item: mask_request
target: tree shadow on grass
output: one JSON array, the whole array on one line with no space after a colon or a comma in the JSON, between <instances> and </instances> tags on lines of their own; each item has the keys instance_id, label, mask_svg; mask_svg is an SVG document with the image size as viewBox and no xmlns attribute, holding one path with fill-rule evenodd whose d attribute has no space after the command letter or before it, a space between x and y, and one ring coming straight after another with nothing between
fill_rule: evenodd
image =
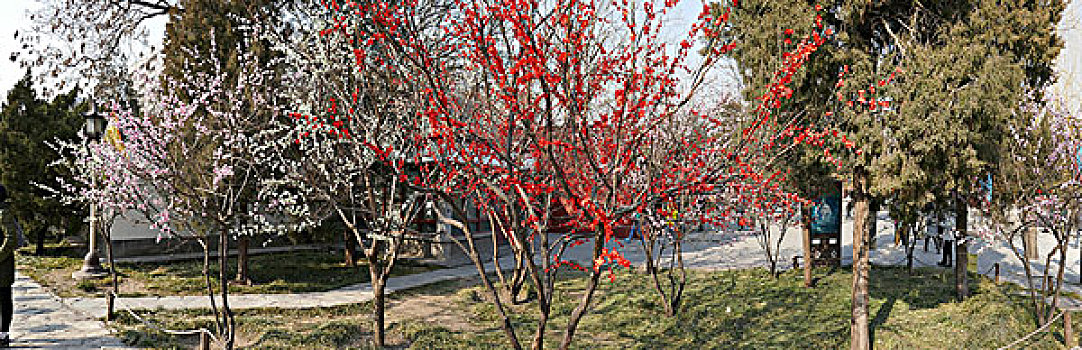
<instances>
[{"instance_id":1,"label":"tree shadow on grass","mask_svg":"<svg viewBox=\"0 0 1082 350\"><path fill-rule=\"evenodd\" d=\"M897 300L895 297L889 297L885 303L878 309L875 316L871 321L869 325L869 344L875 344L875 338L877 329L886 322L890 315L891 311L892 311Z\"/></svg>"},{"instance_id":2,"label":"tree shadow on grass","mask_svg":"<svg viewBox=\"0 0 1082 350\"><path fill-rule=\"evenodd\" d=\"M912 310L935 308L942 304L956 301L953 272L945 269L935 268L914 268L914 272L910 275L904 267L877 267L872 268L869 278L869 293L872 298L901 301L908 305ZM970 273L970 295L974 296L983 292L980 288L976 275Z\"/></svg>"},{"instance_id":3,"label":"tree shadow on grass","mask_svg":"<svg viewBox=\"0 0 1082 350\"><path fill-rule=\"evenodd\" d=\"M830 265L828 271L824 274L826 275L816 276L811 279L811 286L812 288L816 287L823 278L834 275L838 270L840 266L838 265Z\"/></svg>"},{"instance_id":4,"label":"tree shadow on grass","mask_svg":"<svg viewBox=\"0 0 1082 350\"><path fill-rule=\"evenodd\" d=\"M597 304L584 321L581 334L591 334L607 342L633 349L679 348L753 349L770 348L842 348L849 342L851 302L851 276L845 265L834 268L815 268L818 284L815 288L803 288L803 271L787 271L774 280L764 269L750 269L710 272L692 272L679 315L675 318L667 318L648 278L641 275L624 275L619 283L606 284L596 300ZM910 276L904 267L872 267L868 289L876 307L872 307L871 336L877 331L884 332L900 310L937 307L954 301L953 276L950 271L932 268L915 270ZM560 332L566 320L564 316L578 299L560 299L554 305L554 317L549 324L554 336ZM515 326L527 327L534 319L528 316ZM972 285L974 294L980 293L977 282ZM576 343L581 345L584 338L579 338ZM476 337L464 335L467 339Z\"/></svg>"},{"instance_id":5,"label":"tree shadow on grass","mask_svg":"<svg viewBox=\"0 0 1082 350\"><path fill-rule=\"evenodd\" d=\"M639 316L618 322L613 328L622 338L631 340L632 348L713 348L720 349L799 348L833 348L845 341L849 326L844 321L847 309L841 304L848 293L838 293L838 285L843 284L838 275L824 274L824 268L816 268L816 275L820 276L821 288L803 288L802 272L787 272L775 280L765 270L755 269L724 272L702 278L690 284L686 301L676 319L664 319L659 305L636 312ZM650 327L637 327L638 322L648 323Z\"/></svg>"}]
</instances>

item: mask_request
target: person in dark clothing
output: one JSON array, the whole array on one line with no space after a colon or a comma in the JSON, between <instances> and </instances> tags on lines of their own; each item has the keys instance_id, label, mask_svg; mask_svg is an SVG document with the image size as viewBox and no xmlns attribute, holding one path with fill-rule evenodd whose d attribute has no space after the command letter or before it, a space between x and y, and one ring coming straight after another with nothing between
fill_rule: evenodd
<instances>
[{"instance_id":1,"label":"person in dark clothing","mask_svg":"<svg viewBox=\"0 0 1082 350\"><path fill-rule=\"evenodd\" d=\"M954 255L953 253L954 243L953 238L954 236L952 232L944 232L946 231L941 221L937 221L936 225L939 236L942 243L942 259L937 265L945 267L953 266L953 259Z\"/></svg>"},{"instance_id":2,"label":"person in dark clothing","mask_svg":"<svg viewBox=\"0 0 1082 350\"><path fill-rule=\"evenodd\" d=\"M2 319L0 325L0 347L8 347L10 343L10 327L13 315L12 287L15 275L14 252L17 245L17 225L14 221L14 215L8 212L8 195L6 189L0 184L0 243L0 290L0 315Z\"/></svg>"}]
</instances>

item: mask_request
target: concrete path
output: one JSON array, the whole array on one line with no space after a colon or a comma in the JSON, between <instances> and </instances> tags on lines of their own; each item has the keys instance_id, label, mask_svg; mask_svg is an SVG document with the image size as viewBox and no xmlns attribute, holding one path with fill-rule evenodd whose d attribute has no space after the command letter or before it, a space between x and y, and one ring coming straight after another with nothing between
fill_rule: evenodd
<instances>
[{"instance_id":1,"label":"concrete path","mask_svg":"<svg viewBox=\"0 0 1082 350\"><path fill-rule=\"evenodd\" d=\"M228 296L231 309L278 308L305 308L328 307L358 303L372 300L373 294L370 285L366 282L324 292L285 294L236 294ZM476 276L478 271L472 264L453 268L436 270L410 275L389 278L386 288L387 294L438 282ZM132 310L161 308L166 310L209 308L209 296L178 296L117 298L117 310L121 311L127 308ZM105 314L105 298L63 298L62 303L84 314L97 318L103 318ZM512 262L506 258L499 261L505 268L511 266ZM487 271L495 271L491 263L485 267ZM219 305L221 300L215 300Z\"/></svg>"},{"instance_id":2,"label":"concrete path","mask_svg":"<svg viewBox=\"0 0 1082 350\"><path fill-rule=\"evenodd\" d=\"M697 232L689 236L689 241L684 244L683 261L688 268L714 270L758 267L768 267L768 261L765 252L754 236L738 233ZM1001 279L1027 287L1023 263L1015 254L1007 243L1002 241L975 239L969 246L969 252L976 255L978 272L990 277L994 274L992 267L999 262L1001 269ZM895 232L894 224L886 210L877 213L876 248L870 251L870 261L876 265L905 265L906 257L904 248L893 244ZM1065 284L1061 286L1063 291L1082 294L1082 267L1082 248L1079 243L1072 241L1068 247L1065 268ZM779 269L791 268L792 256L802 256L802 236L798 227L792 226L785 234L780 247ZM929 266L936 268L941 256L930 244L927 252L923 251L924 242L920 240L914 254L914 267ZM852 264L852 220L843 218L841 243L843 265ZM1042 233L1038 235L1038 245L1041 261L1031 261L1030 265L1036 272L1044 269L1043 259L1055 245L1055 240L1050 234ZM630 262L635 263L644 260L645 254L636 241L627 241L620 250ZM568 250L565 254L566 259L588 264L591 251L588 243ZM971 213L969 227L980 227L980 217ZM1034 282L1034 288L1040 287L1040 281L1038 277ZM1054 262L1050 274L1059 266Z\"/></svg>"},{"instance_id":3,"label":"concrete path","mask_svg":"<svg viewBox=\"0 0 1082 350\"><path fill-rule=\"evenodd\" d=\"M766 255L757 238L749 233L692 232L683 245L683 258L685 265L690 268L706 270L717 270L759 267L768 267L768 261ZM895 227L886 211L878 213L876 241L875 249L870 252L870 260L875 265L905 265L905 250L901 247L895 247L893 243ZM791 268L793 256L803 256L802 231L792 223L783 237L780 249L778 268L783 269ZM842 264L850 264L852 260L852 219L843 219L841 243ZM645 253L637 241L626 241L619 249L631 263L637 263L645 259ZM915 266L935 266L941 257L932 249L923 253L923 240L915 251ZM567 250L565 258L582 263L589 261L592 247L587 243ZM780 229L774 226L775 232Z\"/></svg>"},{"instance_id":4,"label":"concrete path","mask_svg":"<svg viewBox=\"0 0 1082 350\"><path fill-rule=\"evenodd\" d=\"M12 326L12 348L33 349L122 349L126 348L120 340L111 335L110 330L99 320L105 316L105 303L103 298L58 298L30 278L19 274L13 288L15 311ZM233 309L267 308L303 308L326 307L363 302L373 299L371 288L366 282L326 292L294 294L248 295L230 295L230 303ZM398 291L434 283L478 275L476 268L470 265L453 268L430 271L418 274L389 278L387 289L388 294ZM208 296L165 297L119 298L116 309L121 312L126 308L134 310L141 309L185 309L208 308ZM510 266L511 260L500 260L501 265ZM494 267L488 265L488 271L492 271Z\"/></svg>"},{"instance_id":5,"label":"concrete path","mask_svg":"<svg viewBox=\"0 0 1082 350\"><path fill-rule=\"evenodd\" d=\"M68 307L33 280L20 274L13 287L15 313L12 324L12 348L29 349L95 349L124 348L124 343L111 335L101 322L81 314Z\"/></svg>"}]
</instances>

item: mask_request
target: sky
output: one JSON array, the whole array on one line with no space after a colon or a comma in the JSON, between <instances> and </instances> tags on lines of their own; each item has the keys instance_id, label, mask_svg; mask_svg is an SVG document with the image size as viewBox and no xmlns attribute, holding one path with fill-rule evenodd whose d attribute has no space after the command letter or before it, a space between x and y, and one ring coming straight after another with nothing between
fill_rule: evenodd
<instances>
[{"instance_id":1,"label":"sky","mask_svg":"<svg viewBox=\"0 0 1082 350\"><path fill-rule=\"evenodd\" d=\"M1057 83L1053 88L1054 92L1066 97L1067 103L1075 115L1082 115L1082 0L1073 0L1069 5L1059 26L1060 32L1065 41L1065 47L1058 58L1057 69L1059 76Z\"/></svg>"},{"instance_id":2,"label":"sky","mask_svg":"<svg viewBox=\"0 0 1082 350\"><path fill-rule=\"evenodd\" d=\"M35 0L0 0L0 101L6 101L7 92L25 75L25 69L20 67L17 62L12 62L9 58L13 52L21 50L20 41L14 37L17 30L24 34L30 26L29 11L40 8L39 1ZM152 38L151 43L160 49L165 29L165 16L160 16L147 22L148 29Z\"/></svg>"},{"instance_id":3,"label":"sky","mask_svg":"<svg viewBox=\"0 0 1082 350\"><path fill-rule=\"evenodd\" d=\"M7 92L21 79L25 72L17 63L12 62L8 59L12 52L20 49L19 42L14 36L16 31L27 25L29 21L26 12L29 7L35 5L35 1L29 0L5 0L0 7L0 96L6 97Z\"/></svg>"},{"instance_id":4,"label":"sky","mask_svg":"<svg viewBox=\"0 0 1082 350\"><path fill-rule=\"evenodd\" d=\"M1082 0L1075 0L1070 3L1059 28L1066 44L1060 55L1057 70L1059 74L1059 80L1053 91L1066 97L1069 105L1077 113L1082 112ZM29 26L27 10L38 7L36 0L2 0L0 6L0 98L6 98L7 91L24 75L24 70L16 63L8 59L11 53L20 49L19 42L14 36L16 31ZM687 13L691 21L701 8L700 2L696 0L684 0L680 6L678 13ZM156 36L159 42L153 44L158 47L164 30L164 20L151 24L152 36Z\"/></svg>"}]
</instances>

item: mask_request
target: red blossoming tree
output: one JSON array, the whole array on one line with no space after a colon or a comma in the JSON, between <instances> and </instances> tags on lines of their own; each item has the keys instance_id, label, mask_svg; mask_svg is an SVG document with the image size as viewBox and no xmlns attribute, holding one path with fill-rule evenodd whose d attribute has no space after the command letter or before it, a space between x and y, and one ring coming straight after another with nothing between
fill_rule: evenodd
<instances>
[{"instance_id":1,"label":"red blossoming tree","mask_svg":"<svg viewBox=\"0 0 1082 350\"><path fill-rule=\"evenodd\" d=\"M542 349L558 272L571 267L589 275L577 307L571 312L560 348L568 348L603 276L615 279L615 269L630 267L616 238L630 234L670 235L680 241L682 229L660 233L669 222L738 221L748 226L748 219L733 214L737 208L751 207L765 210L801 199L779 187L786 172L775 166L792 148L808 146L823 148L837 132L821 131L794 113L778 119L781 102L793 94L787 84L831 33L820 25L789 52L766 93L752 103L746 124L733 125L729 116L699 112L712 107L698 104L703 83L722 55L736 47L718 36L728 18L727 10L714 14L707 6L679 41L670 41L665 19L677 2L612 3L566 0L541 2L506 0L483 2L458 0L436 21L443 25L442 36L431 33L432 17L421 15L434 2L380 2L324 1L325 6L339 13L325 35L341 36L354 47L353 58L359 72L405 72L390 81L419 92L402 123L409 145L380 143L366 145L391 169L398 169L405 159L412 159L424 171L438 172L437 178L395 170L413 190L435 195L461 215L439 217L441 222L464 231L466 243L455 241L472 259L502 319L502 325L513 347L521 348L499 290L488 279L469 226L462 223L467 198L487 216L495 233L503 235L537 295L539 318L531 347ZM337 135L358 135L337 113L314 116L313 129ZM671 314L679 305L679 280L675 289L662 295ZM563 257L569 247L586 244L586 258L575 261ZM700 43L702 56L689 65L695 43ZM297 131L302 143L312 130Z\"/></svg>"}]
</instances>

